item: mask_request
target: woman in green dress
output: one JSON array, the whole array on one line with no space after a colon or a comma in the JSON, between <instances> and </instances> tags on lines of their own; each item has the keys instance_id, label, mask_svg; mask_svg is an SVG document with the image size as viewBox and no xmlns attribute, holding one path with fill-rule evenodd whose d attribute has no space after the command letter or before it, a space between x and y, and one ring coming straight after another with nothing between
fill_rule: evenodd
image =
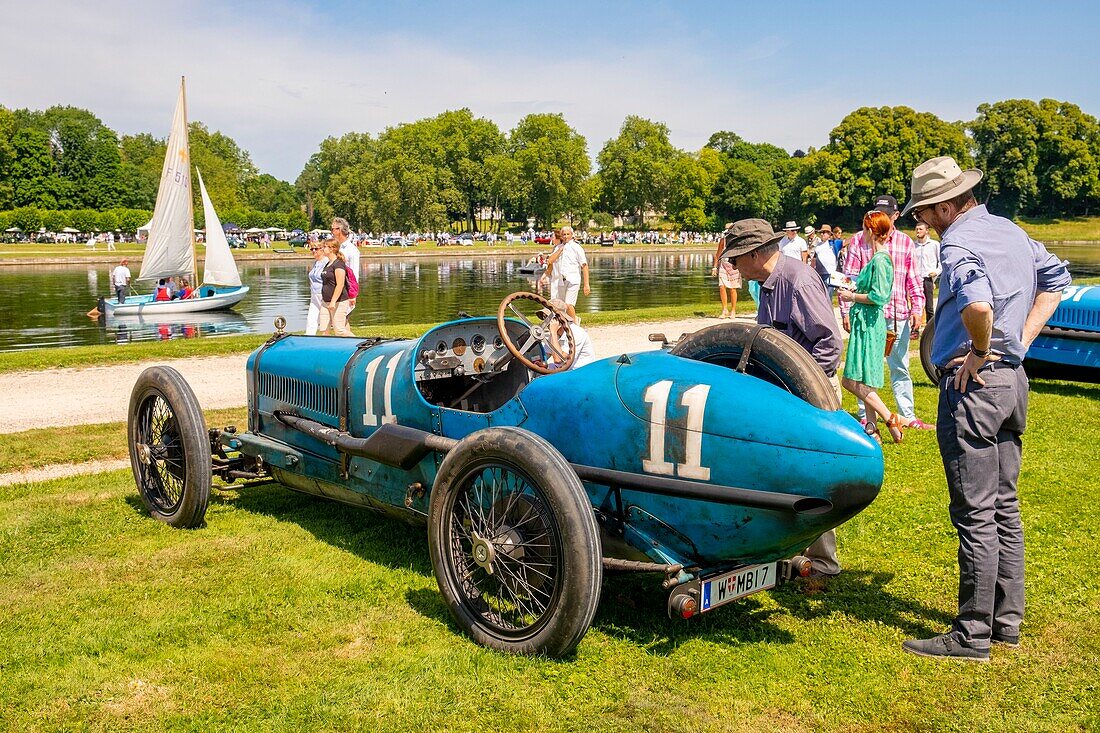
<instances>
[{"instance_id":1,"label":"woman in green dress","mask_svg":"<svg viewBox=\"0 0 1100 733\"><path fill-rule=\"evenodd\" d=\"M872 211L865 216L863 223L865 240L872 245L873 255L858 275L855 290L840 290L840 298L853 303L850 313L851 330L845 359L843 387L864 401L867 413L866 432L880 441L876 418L882 416L895 444L902 441L901 418L890 411L875 390L884 385L884 360L887 332L884 307L891 296L893 283L893 263L886 249L892 225L890 218L882 212Z\"/></svg>"}]
</instances>

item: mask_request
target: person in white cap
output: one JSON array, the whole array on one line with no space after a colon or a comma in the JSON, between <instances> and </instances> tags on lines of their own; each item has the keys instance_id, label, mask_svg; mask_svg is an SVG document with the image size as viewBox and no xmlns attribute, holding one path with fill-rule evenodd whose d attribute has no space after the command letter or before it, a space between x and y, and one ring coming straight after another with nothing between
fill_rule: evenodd
<instances>
[{"instance_id":1,"label":"person in white cap","mask_svg":"<svg viewBox=\"0 0 1100 733\"><path fill-rule=\"evenodd\" d=\"M801 260L804 264L808 262L809 254L808 246L805 240L798 235L798 227L795 221L787 221L784 227L784 236L779 243L779 248L782 254L786 256Z\"/></svg>"},{"instance_id":2,"label":"person in white cap","mask_svg":"<svg viewBox=\"0 0 1100 733\"><path fill-rule=\"evenodd\" d=\"M975 199L972 190L983 176L977 169L963 171L951 157L937 157L920 164L913 173L911 199L903 210L940 233L942 270L931 359L940 374L937 437L949 489L949 515L959 537L958 561L960 574L958 612L949 632L929 639L907 640L902 648L920 656L988 661L991 642L1017 647L1024 610L1024 546L1017 489L1021 463L1021 435L1025 429L1029 383L1021 363L1029 347L1058 306L1061 291L1071 283L1067 266L1010 220L992 214Z\"/></svg>"}]
</instances>

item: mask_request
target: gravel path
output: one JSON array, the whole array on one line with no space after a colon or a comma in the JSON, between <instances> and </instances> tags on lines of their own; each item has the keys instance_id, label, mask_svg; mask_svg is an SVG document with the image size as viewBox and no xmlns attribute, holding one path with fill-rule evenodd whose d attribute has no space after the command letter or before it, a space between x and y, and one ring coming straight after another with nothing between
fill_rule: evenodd
<instances>
[{"instance_id":1,"label":"gravel path","mask_svg":"<svg viewBox=\"0 0 1100 733\"><path fill-rule=\"evenodd\" d=\"M194 390L203 409L217 409L244 406L246 402L245 365L247 354L228 356L176 359L86 368L0 374L0 434L38 428L126 421L130 391L139 374L147 367L159 364L170 365L179 370ZM659 348L659 344L648 341L648 334L659 332L675 340L682 334L719 323L716 318L696 318L668 322L592 327L588 330L598 357Z\"/></svg>"}]
</instances>

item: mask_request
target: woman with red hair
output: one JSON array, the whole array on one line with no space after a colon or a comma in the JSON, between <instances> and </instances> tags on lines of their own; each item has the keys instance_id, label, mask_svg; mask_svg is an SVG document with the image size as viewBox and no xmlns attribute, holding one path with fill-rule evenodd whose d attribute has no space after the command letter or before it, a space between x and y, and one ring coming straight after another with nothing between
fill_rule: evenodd
<instances>
[{"instance_id":1,"label":"woman with red hair","mask_svg":"<svg viewBox=\"0 0 1100 733\"><path fill-rule=\"evenodd\" d=\"M851 330L845 361L843 387L864 401L867 409L866 433L881 442L876 417L882 416L894 442L902 442L901 418L889 410L876 391L884 385L883 359L885 354L887 332L884 307L891 295L893 280L893 264L886 247L890 235L892 222L886 214L877 210L866 213L863 221L864 237L872 245L873 255L858 275L854 290L840 290L839 299L854 303L850 313Z\"/></svg>"}]
</instances>

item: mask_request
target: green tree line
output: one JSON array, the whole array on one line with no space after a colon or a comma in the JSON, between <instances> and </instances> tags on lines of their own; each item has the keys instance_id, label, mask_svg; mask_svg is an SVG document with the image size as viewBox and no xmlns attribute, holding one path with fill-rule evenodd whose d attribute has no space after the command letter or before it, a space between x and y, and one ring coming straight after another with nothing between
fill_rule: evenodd
<instances>
[{"instance_id":1,"label":"green tree line","mask_svg":"<svg viewBox=\"0 0 1100 733\"><path fill-rule=\"evenodd\" d=\"M84 231L116 229L132 231L147 222L154 207L167 141L147 133L119 136L88 110L57 106L41 111L0 109L0 220L27 230L62 228L68 226ZM190 159L200 171L222 219L247 226L304 225L299 194L291 184L258 172L246 151L227 135L209 130L200 122L189 123ZM199 225L203 226L201 200L195 182L195 207Z\"/></svg>"},{"instance_id":2,"label":"green tree line","mask_svg":"<svg viewBox=\"0 0 1100 733\"><path fill-rule=\"evenodd\" d=\"M733 131L716 131L700 151L681 150L671 144L669 127L660 122L628 115L618 134L595 153L595 172L586 140L559 114L530 114L508 131L464 108L388 128L376 136L355 132L322 141L293 185L257 171L249 156L231 138L195 122L191 126L192 155L224 220L244 226L322 226L334 215L346 216L356 228L375 231L443 229L454 223L473 230L488 213L492 228L533 218L541 227L560 221L610 223L613 215L629 216L636 225L652 224L652 214L689 229L717 229L726 221L749 216L777 220L852 222L879 192L907 199L910 171L925 158L951 154L963 165L977 165L987 173L977 193L997 211L1010 216L1084 216L1100 207L1100 122L1071 103L1047 99L1004 101L979 105L974 120L950 122L903 106L856 109L841 120L823 147L791 153L770 143L747 141ZM87 212L109 212L152 209L166 142L147 134L120 137L88 111L60 106L42 112L0 109L0 212L14 222L32 209L55 221L89 220Z\"/></svg>"}]
</instances>

